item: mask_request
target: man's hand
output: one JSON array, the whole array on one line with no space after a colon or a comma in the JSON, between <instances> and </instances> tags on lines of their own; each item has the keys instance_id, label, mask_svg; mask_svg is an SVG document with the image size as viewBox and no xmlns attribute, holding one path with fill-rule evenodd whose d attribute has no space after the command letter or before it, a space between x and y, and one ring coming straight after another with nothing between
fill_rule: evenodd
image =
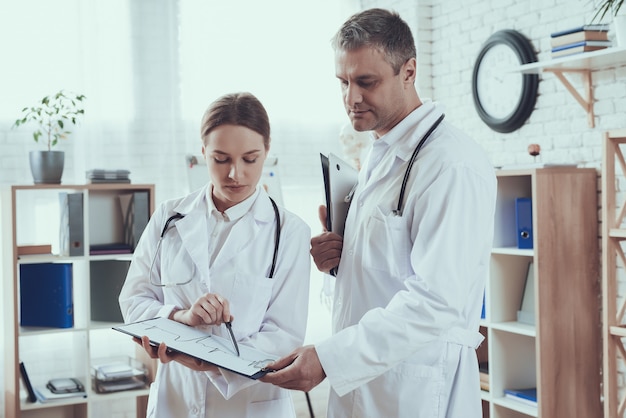
<instances>
[{"instance_id":1,"label":"man's hand","mask_svg":"<svg viewBox=\"0 0 626 418\"><path fill-rule=\"evenodd\" d=\"M326 376L313 345L298 348L288 355L274 362L267 365L266 369L275 370L268 373L258 380L288 389L297 390L308 392L324 380Z\"/></svg>"},{"instance_id":2,"label":"man's hand","mask_svg":"<svg viewBox=\"0 0 626 418\"><path fill-rule=\"evenodd\" d=\"M195 371L211 371L215 373L219 373L218 367L209 363L182 353L176 352L169 350L165 343L161 343L160 345L156 346L151 345L148 336L142 336L141 339L134 337L133 340L137 343L141 345L151 358L158 359L164 364L173 361L175 361Z\"/></svg>"},{"instance_id":3,"label":"man's hand","mask_svg":"<svg viewBox=\"0 0 626 418\"><path fill-rule=\"evenodd\" d=\"M340 261L343 244L343 238L339 235L332 232L328 232L325 227L326 223L326 207L322 204L319 208L319 217L323 227L323 231L321 235L316 236L311 239L311 248L310 253L312 256L317 268L322 272L327 273L332 269L338 266Z\"/></svg>"}]
</instances>

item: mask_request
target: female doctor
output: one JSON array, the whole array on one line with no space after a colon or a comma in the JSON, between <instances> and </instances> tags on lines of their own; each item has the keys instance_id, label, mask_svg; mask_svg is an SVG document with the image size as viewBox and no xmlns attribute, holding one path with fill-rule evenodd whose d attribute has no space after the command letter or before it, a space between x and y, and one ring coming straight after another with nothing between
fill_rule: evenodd
<instances>
[{"instance_id":1,"label":"female doctor","mask_svg":"<svg viewBox=\"0 0 626 418\"><path fill-rule=\"evenodd\" d=\"M232 330L239 345L247 345L271 354L284 355L303 343L307 318L310 268L309 246L311 229L300 218L282 208L276 207L259 182L270 143L270 129L267 113L257 98L247 92L223 96L210 105L201 122L202 153L206 161L211 181L204 187L184 197L165 202L155 211L138 244L119 300L124 319L127 323L158 317L165 317L229 339L226 323L232 322ZM151 386L148 404L148 417L296 417L289 391L275 386L247 378L181 354L170 354L164 344L156 348L150 346L147 337L143 337L141 343L150 356L161 360L155 380Z\"/></svg>"}]
</instances>

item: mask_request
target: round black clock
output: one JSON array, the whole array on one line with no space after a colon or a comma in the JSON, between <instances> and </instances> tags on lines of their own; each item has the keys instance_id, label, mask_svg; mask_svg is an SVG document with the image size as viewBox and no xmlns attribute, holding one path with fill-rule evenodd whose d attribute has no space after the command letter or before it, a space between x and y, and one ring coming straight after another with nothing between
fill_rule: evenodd
<instances>
[{"instance_id":1,"label":"round black clock","mask_svg":"<svg viewBox=\"0 0 626 418\"><path fill-rule=\"evenodd\" d=\"M492 129L497 132L506 133L512 132L521 127L533 111L536 101L538 86L538 74L524 74L518 69L520 65L538 61L532 44L520 33L514 30L501 30L490 36L482 47L475 64L472 79L472 91L475 107L481 119Z\"/></svg>"}]
</instances>

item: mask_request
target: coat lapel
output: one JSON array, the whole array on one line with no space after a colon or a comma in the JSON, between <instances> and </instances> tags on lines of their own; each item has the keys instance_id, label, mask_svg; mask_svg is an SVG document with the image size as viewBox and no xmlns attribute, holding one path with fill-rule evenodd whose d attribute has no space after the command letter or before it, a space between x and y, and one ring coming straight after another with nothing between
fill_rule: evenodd
<instances>
[{"instance_id":1,"label":"coat lapel","mask_svg":"<svg viewBox=\"0 0 626 418\"><path fill-rule=\"evenodd\" d=\"M260 225L269 222L273 222L274 216L274 212L268 196L264 190L260 190L258 195L250 210L237 222L236 222L214 261L213 268L219 268L229 262L236 256L245 251L256 238L260 230ZM246 254L246 257L256 257L258 254Z\"/></svg>"}]
</instances>

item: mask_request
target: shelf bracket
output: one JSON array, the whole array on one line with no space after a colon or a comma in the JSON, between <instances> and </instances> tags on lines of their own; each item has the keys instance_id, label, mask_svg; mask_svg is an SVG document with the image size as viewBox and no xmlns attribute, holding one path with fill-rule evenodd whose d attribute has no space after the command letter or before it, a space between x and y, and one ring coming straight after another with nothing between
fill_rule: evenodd
<instances>
[{"instance_id":1,"label":"shelf bracket","mask_svg":"<svg viewBox=\"0 0 626 418\"><path fill-rule=\"evenodd\" d=\"M592 128L595 127L593 103L594 101L592 79L591 71L586 69L569 69L549 68L545 68L544 71L554 73L556 77L557 77L570 93L583 108L587 114L588 125ZM564 72L577 73L582 75L586 99L576 90L565 76Z\"/></svg>"}]
</instances>

